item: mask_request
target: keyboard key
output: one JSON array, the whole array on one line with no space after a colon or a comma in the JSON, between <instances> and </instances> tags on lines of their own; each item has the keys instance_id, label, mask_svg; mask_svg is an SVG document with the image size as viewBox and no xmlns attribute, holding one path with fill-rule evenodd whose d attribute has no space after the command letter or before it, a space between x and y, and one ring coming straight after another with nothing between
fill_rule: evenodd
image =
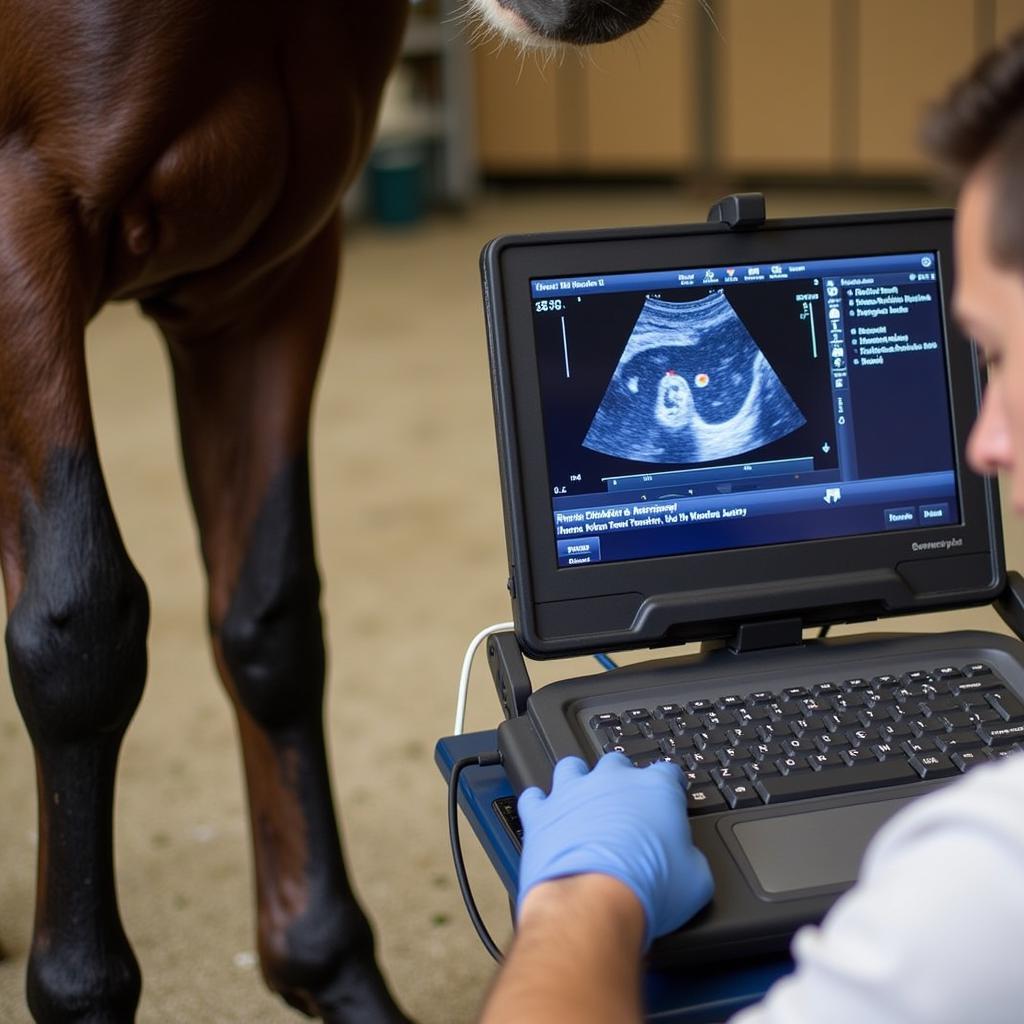
<instances>
[{"instance_id":1,"label":"keyboard key","mask_svg":"<svg viewBox=\"0 0 1024 1024\"><path fill-rule=\"evenodd\" d=\"M832 795L864 789L871 789L917 781L919 777L917 773L905 760L896 759L880 762L872 761L845 768L835 768L824 771L804 773L790 773L784 776L760 778L755 782L755 787L765 802L770 804L791 801L807 797Z\"/></svg>"},{"instance_id":2,"label":"keyboard key","mask_svg":"<svg viewBox=\"0 0 1024 1024\"><path fill-rule=\"evenodd\" d=\"M671 735L673 731L669 722L661 719L647 719L639 722L638 727L642 735L650 739L658 740L664 737Z\"/></svg>"},{"instance_id":3,"label":"keyboard key","mask_svg":"<svg viewBox=\"0 0 1024 1024\"><path fill-rule=\"evenodd\" d=\"M738 745L747 743L756 742L761 738L757 726L750 724L742 727L738 726L727 730L727 736L731 745Z\"/></svg>"},{"instance_id":4,"label":"keyboard key","mask_svg":"<svg viewBox=\"0 0 1024 1024\"><path fill-rule=\"evenodd\" d=\"M633 708L623 711L621 718L623 722L632 722L636 723L642 721L652 718L650 711L645 708Z\"/></svg>"},{"instance_id":5,"label":"keyboard key","mask_svg":"<svg viewBox=\"0 0 1024 1024\"><path fill-rule=\"evenodd\" d=\"M839 685L833 682L823 682L813 686L812 692L815 697L828 696L832 696L841 693L842 691Z\"/></svg>"},{"instance_id":6,"label":"keyboard key","mask_svg":"<svg viewBox=\"0 0 1024 1024\"><path fill-rule=\"evenodd\" d=\"M1008 757L1013 757L1017 756L1019 744L1015 744L1013 747L1001 749L997 749L986 751L992 760L1004 759Z\"/></svg>"},{"instance_id":7,"label":"keyboard key","mask_svg":"<svg viewBox=\"0 0 1024 1024\"><path fill-rule=\"evenodd\" d=\"M784 700L792 702L801 700L810 696L810 692L806 687L798 686L785 688L782 692Z\"/></svg>"},{"instance_id":8,"label":"keyboard key","mask_svg":"<svg viewBox=\"0 0 1024 1024\"><path fill-rule=\"evenodd\" d=\"M748 747L744 746L734 746L721 748L717 750L717 756L720 763L725 767L738 764L742 764L753 759L752 755Z\"/></svg>"},{"instance_id":9,"label":"keyboard key","mask_svg":"<svg viewBox=\"0 0 1024 1024\"><path fill-rule=\"evenodd\" d=\"M745 704L745 699L737 695L727 695L717 699L717 705L720 710L729 710L743 707Z\"/></svg>"},{"instance_id":10,"label":"keyboard key","mask_svg":"<svg viewBox=\"0 0 1024 1024\"><path fill-rule=\"evenodd\" d=\"M680 760L681 763L688 767L685 760L686 755L694 752L693 744L683 737L666 737L661 740L659 744L660 748L664 753Z\"/></svg>"},{"instance_id":11,"label":"keyboard key","mask_svg":"<svg viewBox=\"0 0 1024 1024\"><path fill-rule=\"evenodd\" d=\"M1008 724L1000 724L991 723L978 726L978 734L987 746L1004 747L1024 739L1024 723Z\"/></svg>"},{"instance_id":12,"label":"keyboard key","mask_svg":"<svg viewBox=\"0 0 1024 1024\"><path fill-rule=\"evenodd\" d=\"M878 763L869 746L853 747L840 751L840 755L848 766L852 766L863 763Z\"/></svg>"},{"instance_id":13,"label":"keyboard key","mask_svg":"<svg viewBox=\"0 0 1024 1024\"><path fill-rule=\"evenodd\" d=\"M772 742L766 743L754 744L749 748L753 759L757 762L770 762L779 757L783 756L783 750L780 743Z\"/></svg>"},{"instance_id":14,"label":"keyboard key","mask_svg":"<svg viewBox=\"0 0 1024 1024\"><path fill-rule=\"evenodd\" d=\"M803 754L812 754L819 753L816 743L812 739L806 738L787 738L779 742L786 757L791 757Z\"/></svg>"},{"instance_id":15,"label":"keyboard key","mask_svg":"<svg viewBox=\"0 0 1024 1024\"><path fill-rule=\"evenodd\" d=\"M780 775L788 775L794 773L809 772L812 770L810 765L804 757L786 757L778 759L774 762L775 766L778 770Z\"/></svg>"},{"instance_id":16,"label":"keyboard key","mask_svg":"<svg viewBox=\"0 0 1024 1024\"><path fill-rule=\"evenodd\" d=\"M711 770L710 774L714 783L720 788L726 783L738 781L746 781L747 777L745 772L739 767L724 767Z\"/></svg>"},{"instance_id":17,"label":"keyboard key","mask_svg":"<svg viewBox=\"0 0 1024 1024\"><path fill-rule=\"evenodd\" d=\"M762 801L753 783L746 781L727 784L722 786L721 792L729 806L733 809L740 809L758 806L762 806Z\"/></svg>"},{"instance_id":18,"label":"keyboard key","mask_svg":"<svg viewBox=\"0 0 1024 1024\"><path fill-rule=\"evenodd\" d=\"M709 699L699 699L686 702L686 709L692 714L699 714L714 710L714 702Z\"/></svg>"},{"instance_id":19,"label":"keyboard key","mask_svg":"<svg viewBox=\"0 0 1024 1024\"><path fill-rule=\"evenodd\" d=\"M879 725L888 720L891 721L891 716L886 712L880 709L869 709L865 708L857 713L857 718L860 724L865 728L870 728Z\"/></svg>"},{"instance_id":20,"label":"keyboard key","mask_svg":"<svg viewBox=\"0 0 1024 1024\"><path fill-rule=\"evenodd\" d=\"M835 768L842 768L846 767L846 763L842 758L838 752L830 752L813 755L809 755L807 760L812 769L816 771L820 771Z\"/></svg>"},{"instance_id":21,"label":"keyboard key","mask_svg":"<svg viewBox=\"0 0 1024 1024\"><path fill-rule=\"evenodd\" d=\"M945 722L947 727L947 731L966 730L974 728L977 724L973 717L970 713L959 711L961 712L948 712L940 716Z\"/></svg>"},{"instance_id":22,"label":"keyboard key","mask_svg":"<svg viewBox=\"0 0 1024 1024\"><path fill-rule=\"evenodd\" d=\"M932 676L927 671L921 670L914 670L903 674L900 681L905 685L930 684L933 682Z\"/></svg>"},{"instance_id":23,"label":"keyboard key","mask_svg":"<svg viewBox=\"0 0 1024 1024\"><path fill-rule=\"evenodd\" d=\"M914 718L907 721L907 724L915 736L927 735L932 736L938 733L950 731L947 727L945 716L935 716L929 719L921 718Z\"/></svg>"},{"instance_id":24,"label":"keyboard key","mask_svg":"<svg viewBox=\"0 0 1024 1024\"><path fill-rule=\"evenodd\" d=\"M979 764L988 763L990 759L988 750L983 749L978 750L958 750L951 755L952 761L962 773Z\"/></svg>"},{"instance_id":25,"label":"keyboard key","mask_svg":"<svg viewBox=\"0 0 1024 1024\"><path fill-rule=\"evenodd\" d=\"M654 714L656 718L667 719L684 716L685 712L680 705L673 703L665 704L657 705L654 710Z\"/></svg>"},{"instance_id":26,"label":"keyboard key","mask_svg":"<svg viewBox=\"0 0 1024 1024\"><path fill-rule=\"evenodd\" d=\"M932 673L934 678L944 680L957 679L962 678L962 672L954 666L943 666L934 669Z\"/></svg>"},{"instance_id":27,"label":"keyboard key","mask_svg":"<svg viewBox=\"0 0 1024 1024\"><path fill-rule=\"evenodd\" d=\"M963 673L968 676L975 677L992 674L992 669L987 665L983 663L974 663L963 667Z\"/></svg>"},{"instance_id":28,"label":"keyboard key","mask_svg":"<svg viewBox=\"0 0 1024 1024\"><path fill-rule=\"evenodd\" d=\"M703 770L693 771L684 770L684 781L687 788L691 786L700 786L712 784L712 780L709 772Z\"/></svg>"},{"instance_id":29,"label":"keyboard key","mask_svg":"<svg viewBox=\"0 0 1024 1024\"><path fill-rule=\"evenodd\" d=\"M721 729L714 729L706 731L694 733L694 745L703 751L709 751L713 754L715 750L728 744L728 738L726 732Z\"/></svg>"},{"instance_id":30,"label":"keyboard key","mask_svg":"<svg viewBox=\"0 0 1024 1024\"><path fill-rule=\"evenodd\" d=\"M703 728L703 724L698 716L686 714L680 717L674 717L668 720L673 730L679 734L683 734L699 730Z\"/></svg>"},{"instance_id":31,"label":"keyboard key","mask_svg":"<svg viewBox=\"0 0 1024 1024\"><path fill-rule=\"evenodd\" d=\"M827 753L838 750L849 745L847 738L841 734L825 733L814 738L815 745L821 753Z\"/></svg>"},{"instance_id":32,"label":"keyboard key","mask_svg":"<svg viewBox=\"0 0 1024 1024\"><path fill-rule=\"evenodd\" d=\"M755 691L749 695L748 702L757 705L767 704L776 701L776 695L769 691Z\"/></svg>"},{"instance_id":33,"label":"keyboard key","mask_svg":"<svg viewBox=\"0 0 1024 1024\"><path fill-rule=\"evenodd\" d=\"M1005 721L1011 723L1024 721L1024 704L1015 696L1007 691L992 691L987 694L986 698L990 705L1000 716Z\"/></svg>"},{"instance_id":34,"label":"keyboard key","mask_svg":"<svg viewBox=\"0 0 1024 1024\"><path fill-rule=\"evenodd\" d=\"M899 683L899 679L893 675L886 674L877 676L872 678L871 683L872 688L876 690L886 689L896 687Z\"/></svg>"},{"instance_id":35,"label":"keyboard key","mask_svg":"<svg viewBox=\"0 0 1024 1024\"><path fill-rule=\"evenodd\" d=\"M641 732L638 726L633 723L626 723L624 724L607 726L602 732L605 737L610 739L620 737L625 738L642 736Z\"/></svg>"},{"instance_id":36,"label":"keyboard key","mask_svg":"<svg viewBox=\"0 0 1024 1024\"><path fill-rule=\"evenodd\" d=\"M902 756L902 752L892 745L887 743L877 743L870 746L871 753L880 761L884 761L891 756L896 755Z\"/></svg>"},{"instance_id":37,"label":"keyboard key","mask_svg":"<svg viewBox=\"0 0 1024 1024\"><path fill-rule=\"evenodd\" d=\"M809 716L809 717L798 719L789 724L794 734L798 737L813 737L826 731L825 728L823 718L819 716Z\"/></svg>"},{"instance_id":38,"label":"keyboard key","mask_svg":"<svg viewBox=\"0 0 1024 1024\"><path fill-rule=\"evenodd\" d=\"M607 740L603 746L604 752L619 752L632 759L641 756L649 755L653 758L660 756L662 752L660 747L644 737L622 737L615 740Z\"/></svg>"},{"instance_id":39,"label":"keyboard key","mask_svg":"<svg viewBox=\"0 0 1024 1024\"><path fill-rule=\"evenodd\" d=\"M693 751L695 752L687 752L685 756L690 770L709 770L718 766L718 762L713 753L709 752Z\"/></svg>"},{"instance_id":40,"label":"keyboard key","mask_svg":"<svg viewBox=\"0 0 1024 1024\"><path fill-rule=\"evenodd\" d=\"M927 717L943 712L964 710L962 701L955 697L951 696L934 696L919 705L921 714ZM974 697L975 700L979 698Z\"/></svg>"},{"instance_id":41,"label":"keyboard key","mask_svg":"<svg viewBox=\"0 0 1024 1024\"><path fill-rule=\"evenodd\" d=\"M852 678L844 681L842 688L843 692L851 693L857 691L872 689L872 682L864 678Z\"/></svg>"},{"instance_id":42,"label":"keyboard key","mask_svg":"<svg viewBox=\"0 0 1024 1024\"><path fill-rule=\"evenodd\" d=\"M589 721L589 725L591 729L600 729L609 726L616 726L621 725L619 715L612 713L600 713L592 716Z\"/></svg>"},{"instance_id":43,"label":"keyboard key","mask_svg":"<svg viewBox=\"0 0 1024 1024\"><path fill-rule=\"evenodd\" d=\"M784 701L768 706L772 721L778 721L782 722L791 721L804 717L804 710L802 704L796 701Z\"/></svg>"},{"instance_id":44,"label":"keyboard key","mask_svg":"<svg viewBox=\"0 0 1024 1024\"><path fill-rule=\"evenodd\" d=\"M760 762L751 762L744 765L743 769L748 778L755 782L757 778L768 776L776 776L780 774L775 764L769 761L764 761Z\"/></svg>"},{"instance_id":45,"label":"keyboard key","mask_svg":"<svg viewBox=\"0 0 1024 1024\"><path fill-rule=\"evenodd\" d=\"M959 701L960 709L971 712L975 712L980 708L986 711L992 710L992 704L989 703L988 696L988 691L978 691L974 692L964 692L951 699Z\"/></svg>"},{"instance_id":46,"label":"keyboard key","mask_svg":"<svg viewBox=\"0 0 1024 1024\"><path fill-rule=\"evenodd\" d=\"M873 691L865 690L841 695L831 698L830 702L834 711L839 712L850 710L859 710L860 708L872 706L879 698Z\"/></svg>"},{"instance_id":47,"label":"keyboard key","mask_svg":"<svg viewBox=\"0 0 1024 1024\"><path fill-rule=\"evenodd\" d=\"M727 810L728 805L725 799L717 788L713 786L692 786L686 791L688 812L692 815Z\"/></svg>"},{"instance_id":48,"label":"keyboard key","mask_svg":"<svg viewBox=\"0 0 1024 1024\"><path fill-rule=\"evenodd\" d=\"M766 723L758 726L758 732L763 742L769 742L778 741L784 738L793 736L793 731L788 722L775 722L771 723Z\"/></svg>"},{"instance_id":49,"label":"keyboard key","mask_svg":"<svg viewBox=\"0 0 1024 1024\"><path fill-rule=\"evenodd\" d=\"M826 730L830 732L835 732L847 729L852 726L857 727L861 725L857 712L853 710L848 710L844 711L838 711L822 717Z\"/></svg>"},{"instance_id":50,"label":"keyboard key","mask_svg":"<svg viewBox=\"0 0 1024 1024\"><path fill-rule=\"evenodd\" d=\"M878 736L884 742L899 743L908 738L912 738L914 734L909 724L904 721L889 723L884 723L877 728Z\"/></svg>"},{"instance_id":51,"label":"keyboard key","mask_svg":"<svg viewBox=\"0 0 1024 1024\"><path fill-rule=\"evenodd\" d=\"M922 754L937 752L939 749L933 739L921 738L919 739L906 740L900 743L900 748L909 759Z\"/></svg>"},{"instance_id":52,"label":"keyboard key","mask_svg":"<svg viewBox=\"0 0 1024 1024\"><path fill-rule=\"evenodd\" d=\"M947 756L940 754L923 754L910 760L910 765L919 775L923 779L931 779L947 777L960 774L960 770Z\"/></svg>"},{"instance_id":53,"label":"keyboard key","mask_svg":"<svg viewBox=\"0 0 1024 1024\"><path fill-rule=\"evenodd\" d=\"M982 748L984 745L983 741L976 732L961 731L935 736L935 744L939 750L948 754L958 750L970 750Z\"/></svg>"},{"instance_id":54,"label":"keyboard key","mask_svg":"<svg viewBox=\"0 0 1024 1024\"><path fill-rule=\"evenodd\" d=\"M948 685L951 692L958 695L968 693L989 691L1000 687L1000 683L993 675L982 676L950 681Z\"/></svg>"},{"instance_id":55,"label":"keyboard key","mask_svg":"<svg viewBox=\"0 0 1024 1024\"><path fill-rule=\"evenodd\" d=\"M802 713L804 717L821 715L827 713L833 709L831 701L828 697L822 698L816 698L812 697L803 700L799 702Z\"/></svg>"}]
</instances>

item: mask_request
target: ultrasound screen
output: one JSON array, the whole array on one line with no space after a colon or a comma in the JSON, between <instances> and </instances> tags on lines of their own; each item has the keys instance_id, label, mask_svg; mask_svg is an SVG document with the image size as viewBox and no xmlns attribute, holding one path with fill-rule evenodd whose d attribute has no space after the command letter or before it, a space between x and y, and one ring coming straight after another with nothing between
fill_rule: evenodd
<instances>
[{"instance_id":1,"label":"ultrasound screen","mask_svg":"<svg viewBox=\"0 0 1024 1024\"><path fill-rule=\"evenodd\" d=\"M923 253L531 280L530 284L555 538L561 567L898 530L960 524L937 254Z\"/></svg>"}]
</instances>

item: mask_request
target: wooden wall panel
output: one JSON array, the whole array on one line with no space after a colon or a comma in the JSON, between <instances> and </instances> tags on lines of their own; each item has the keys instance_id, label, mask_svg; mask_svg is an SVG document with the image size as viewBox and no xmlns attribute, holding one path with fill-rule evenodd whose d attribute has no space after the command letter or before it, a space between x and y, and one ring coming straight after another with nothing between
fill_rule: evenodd
<instances>
[{"instance_id":1,"label":"wooden wall panel","mask_svg":"<svg viewBox=\"0 0 1024 1024\"><path fill-rule=\"evenodd\" d=\"M772 0L768 2L745 0L720 0L715 7L720 33L716 43L716 105L715 120L718 155L725 170L735 172L759 171L822 174L834 168L836 157L833 114L836 100L834 4L823 0Z\"/></svg>"},{"instance_id":2,"label":"wooden wall panel","mask_svg":"<svg viewBox=\"0 0 1024 1024\"><path fill-rule=\"evenodd\" d=\"M493 45L486 45L476 53L477 112L480 166L485 173L504 174L553 172L562 168L567 161L567 143L563 129L567 99L564 69L555 66L543 67L541 58L531 55L522 58L514 47L507 46L497 53L493 53Z\"/></svg>"},{"instance_id":3,"label":"wooden wall panel","mask_svg":"<svg viewBox=\"0 0 1024 1024\"><path fill-rule=\"evenodd\" d=\"M975 58L975 4L959 0L859 0L857 47L856 169L868 173L889 174L928 172L929 164L918 144L920 120L926 104L944 94L953 79L967 70Z\"/></svg>"},{"instance_id":4,"label":"wooden wall panel","mask_svg":"<svg viewBox=\"0 0 1024 1024\"><path fill-rule=\"evenodd\" d=\"M664 9L654 21L636 33L613 43L592 48L586 56L584 85L585 165L590 171L610 173L651 172L681 173L694 162L696 150L697 72L694 59L697 4L674 6Z\"/></svg>"},{"instance_id":5,"label":"wooden wall panel","mask_svg":"<svg viewBox=\"0 0 1024 1024\"><path fill-rule=\"evenodd\" d=\"M995 24L996 38L1001 41L1018 29L1024 29L1024 0L995 0Z\"/></svg>"}]
</instances>

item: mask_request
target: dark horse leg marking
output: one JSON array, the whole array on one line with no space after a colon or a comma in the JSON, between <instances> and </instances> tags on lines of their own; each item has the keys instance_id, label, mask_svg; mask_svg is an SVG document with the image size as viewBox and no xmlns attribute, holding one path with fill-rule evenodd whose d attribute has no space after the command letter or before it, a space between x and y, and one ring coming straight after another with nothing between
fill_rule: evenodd
<instances>
[{"instance_id":1,"label":"dark horse leg marking","mask_svg":"<svg viewBox=\"0 0 1024 1024\"><path fill-rule=\"evenodd\" d=\"M36 911L27 982L29 1008L40 1024L125 1024L133 1020L140 989L139 969L119 919L114 879L112 845L114 776L122 737L141 695L145 680L148 601L144 585L128 559L110 506L97 456L89 406L83 346L84 323L92 300L86 270L99 262L73 220L66 196L35 162L17 159L17 146L0 147L0 421L0 551L7 608L6 649L15 696L35 749L39 827Z\"/></svg>"},{"instance_id":2,"label":"dark horse leg marking","mask_svg":"<svg viewBox=\"0 0 1024 1024\"><path fill-rule=\"evenodd\" d=\"M40 1022L133 1021L141 985L140 971L122 927L117 908L112 849L114 777L121 740L142 694L146 671L147 593L124 548L108 502L95 452L54 451L48 460L41 495L25 497L21 528L26 567L24 585L7 621L6 644L14 692L36 752L39 798L39 851L37 907L27 986L28 1002L34 1017Z\"/></svg>"},{"instance_id":3,"label":"dark horse leg marking","mask_svg":"<svg viewBox=\"0 0 1024 1024\"><path fill-rule=\"evenodd\" d=\"M339 235L334 219L307 249L262 285L244 322L208 333L162 323L172 356L185 462L209 583L210 624L215 658L238 719L251 816L258 909L258 945L262 970L269 985L294 1007L335 1024L397 1024L406 1020L393 1002L374 961L372 931L347 881L332 799L322 720L325 662L309 490L307 447L310 406L335 291Z\"/></svg>"}]
</instances>

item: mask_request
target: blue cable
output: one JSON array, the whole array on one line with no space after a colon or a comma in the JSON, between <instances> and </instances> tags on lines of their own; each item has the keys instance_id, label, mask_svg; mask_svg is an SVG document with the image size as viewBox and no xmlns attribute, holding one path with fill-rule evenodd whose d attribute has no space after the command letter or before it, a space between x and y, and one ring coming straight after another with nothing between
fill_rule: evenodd
<instances>
[{"instance_id":1,"label":"blue cable","mask_svg":"<svg viewBox=\"0 0 1024 1024\"><path fill-rule=\"evenodd\" d=\"M618 666L616 662L606 654L602 653L595 653L594 657L603 668L610 671L617 668Z\"/></svg>"}]
</instances>

